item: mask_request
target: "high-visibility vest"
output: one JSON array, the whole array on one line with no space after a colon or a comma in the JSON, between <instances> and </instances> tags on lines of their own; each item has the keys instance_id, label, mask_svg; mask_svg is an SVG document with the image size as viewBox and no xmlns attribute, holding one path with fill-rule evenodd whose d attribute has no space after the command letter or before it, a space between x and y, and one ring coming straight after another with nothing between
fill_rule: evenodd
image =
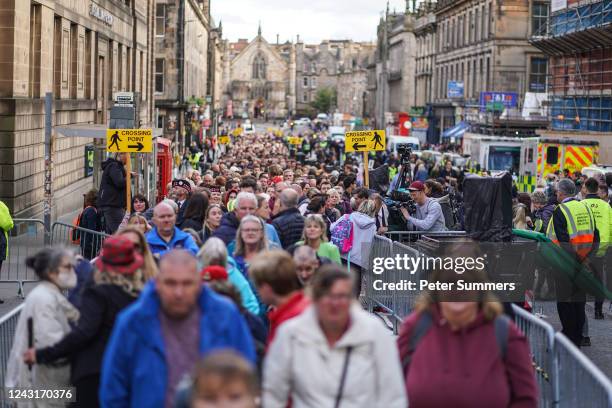
<instances>
[{"instance_id":1,"label":"high-visibility vest","mask_svg":"<svg viewBox=\"0 0 612 408\"><path fill-rule=\"evenodd\" d=\"M595 220L597 231L598 229L600 239L599 248L596 254L597 257L603 257L606 253L607 249L612 241L612 207L604 200L597 198L589 198L581 201L592 213Z\"/></svg>"},{"instance_id":2,"label":"high-visibility vest","mask_svg":"<svg viewBox=\"0 0 612 408\"><path fill-rule=\"evenodd\" d=\"M561 212L565 217L569 239L569 243L576 253L580 261L583 261L589 254L592 251L595 237L595 221L590 209L577 200L573 200L557 205ZM547 235L553 243L560 245L553 225L554 213L548 225L547 231Z\"/></svg>"},{"instance_id":3,"label":"high-visibility vest","mask_svg":"<svg viewBox=\"0 0 612 408\"><path fill-rule=\"evenodd\" d=\"M202 153L200 152L196 152L198 153L192 154L189 157L189 161L192 167L195 168L198 166L200 158L202 155Z\"/></svg>"},{"instance_id":4,"label":"high-visibility vest","mask_svg":"<svg viewBox=\"0 0 612 408\"><path fill-rule=\"evenodd\" d=\"M398 172L398 168L396 167L389 167L389 180L393 180L393 179Z\"/></svg>"}]
</instances>

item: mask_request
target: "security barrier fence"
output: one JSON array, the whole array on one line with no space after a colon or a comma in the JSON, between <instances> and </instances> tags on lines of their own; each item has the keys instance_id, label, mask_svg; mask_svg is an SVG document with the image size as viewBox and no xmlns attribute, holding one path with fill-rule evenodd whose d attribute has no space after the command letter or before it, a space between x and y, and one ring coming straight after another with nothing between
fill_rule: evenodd
<instances>
[{"instance_id":1,"label":"security barrier fence","mask_svg":"<svg viewBox=\"0 0 612 408\"><path fill-rule=\"evenodd\" d=\"M540 393L539 407L576 407L583 406L612 407L612 384L606 375L595 365L561 333L556 333L551 325L540 318L513 304L515 323L528 339L530 347L535 375ZM375 257L395 257L398 253L402 256L415 257L420 256L414 236L419 234L402 232L387 234L387 237L375 236L370 249L370 259L362 274L365 285L363 304L367 305L369 311L384 315L393 320L393 333L398 334L398 329L404 318L413 311L416 299L422 293L418 290L376 290L373 285L376 280L387 282L400 282L404 279L413 281L427 278L428 271L418 270L410 276L408 271L395 268L387 269L381 274L374 273L373 266ZM403 239L404 242L390 241L391 237Z\"/></svg>"},{"instance_id":2,"label":"security barrier fence","mask_svg":"<svg viewBox=\"0 0 612 408\"><path fill-rule=\"evenodd\" d=\"M23 298L25 294L24 289L25 284L39 281L34 271L26 267L25 262L26 258L36 253L46 246L55 245L63 245L72 248L86 259L92 259L97 255L107 234L59 222L52 224L51 228L47 230L43 221L35 219L14 219L14 227L9 234L9 247L7 259L1 264L0 275L0 282L7 282L16 283L18 296Z\"/></svg>"},{"instance_id":3,"label":"security barrier fence","mask_svg":"<svg viewBox=\"0 0 612 408\"><path fill-rule=\"evenodd\" d=\"M0 408L14 407L16 405L7 400L6 391L4 386L6 377L7 366L16 330L18 320L21 312L24 306L22 304L0 318Z\"/></svg>"}]
</instances>

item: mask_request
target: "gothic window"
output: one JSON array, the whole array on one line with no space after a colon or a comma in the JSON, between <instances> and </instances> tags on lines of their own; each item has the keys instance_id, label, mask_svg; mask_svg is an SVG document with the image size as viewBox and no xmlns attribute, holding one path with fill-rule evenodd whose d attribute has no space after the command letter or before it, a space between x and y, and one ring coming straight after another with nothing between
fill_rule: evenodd
<instances>
[{"instance_id":1,"label":"gothic window","mask_svg":"<svg viewBox=\"0 0 612 408\"><path fill-rule=\"evenodd\" d=\"M266 79L266 64L264 56L262 54L258 54L254 59L253 61L252 72L252 78L255 79Z\"/></svg>"}]
</instances>

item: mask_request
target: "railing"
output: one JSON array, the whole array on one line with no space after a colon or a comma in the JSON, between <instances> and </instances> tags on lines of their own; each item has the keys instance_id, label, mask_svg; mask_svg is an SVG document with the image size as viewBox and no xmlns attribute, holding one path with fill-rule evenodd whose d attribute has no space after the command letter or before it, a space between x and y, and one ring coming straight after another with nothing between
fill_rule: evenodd
<instances>
[{"instance_id":1,"label":"railing","mask_svg":"<svg viewBox=\"0 0 612 408\"><path fill-rule=\"evenodd\" d=\"M24 285L28 283L37 282L38 278L33 271L26 267L25 262L26 258L36 253L46 246L51 245L63 245L73 248L78 253L87 259L92 259L97 255L107 234L59 222L53 224L48 232L42 220L32 219L14 219L14 227L10 232L8 246L8 258L1 264L0 275L0 282L9 282L18 284L17 293L21 298L25 297Z\"/></svg>"},{"instance_id":2,"label":"railing","mask_svg":"<svg viewBox=\"0 0 612 408\"><path fill-rule=\"evenodd\" d=\"M590 360L563 334L557 333L554 338L554 357L557 368L558 404L559 408L565 408L585 406L596 407L612 407L612 384L609 378Z\"/></svg>"},{"instance_id":3,"label":"railing","mask_svg":"<svg viewBox=\"0 0 612 408\"><path fill-rule=\"evenodd\" d=\"M386 233L385 232L385 236L393 240L391 241L404 243L408 245L411 245L420 239L425 236L429 238L446 237L457 237L459 238L468 236L465 231L441 231L437 232L415 231L391 231Z\"/></svg>"},{"instance_id":4,"label":"railing","mask_svg":"<svg viewBox=\"0 0 612 408\"><path fill-rule=\"evenodd\" d=\"M555 336L554 329L550 324L519 307L513 304L512 306L515 317L514 321L518 327L528 339L531 351L533 364L540 393L539 407L549 407L554 405L558 398L555 393L557 377L556 376L557 370L555 357L553 352Z\"/></svg>"},{"instance_id":5,"label":"railing","mask_svg":"<svg viewBox=\"0 0 612 408\"><path fill-rule=\"evenodd\" d=\"M0 408L15 406L6 399L5 390L4 386L6 377L7 366L11 351L18 321L21 312L23 308L23 304L12 310L12 311L0 318Z\"/></svg>"}]
</instances>

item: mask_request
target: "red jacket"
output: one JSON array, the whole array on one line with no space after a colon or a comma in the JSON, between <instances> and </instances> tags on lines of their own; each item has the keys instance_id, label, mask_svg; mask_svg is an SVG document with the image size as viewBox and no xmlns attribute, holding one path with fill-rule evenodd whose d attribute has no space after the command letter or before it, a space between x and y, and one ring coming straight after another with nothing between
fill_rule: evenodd
<instances>
[{"instance_id":1,"label":"red jacket","mask_svg":"<svg viewBox=\"0 0 612 408\"><path fill-rule=\"evenodd\" d=\"M300 290L295 292L286 302L268 313L268 316L270 324L270 328L267 340L267 348L271 344L278 328L281 324L288 320L301 314L310 304L310 299L304 295L303 291Z\"/></svg>"},{"instance_id":2,"label":"red jacket","mask_svg":"<svg viewBox=\"0 0 612 408\"><path fill-rule=\"evenodd\" d=\"M413 408L438 407L470 408L485 407L499 407L526 408L537 407L538 393L527 340L514 324L510 322L505 362L501 357L499 345L496 340L493 322L486 322L481 311L474 322L464 329L453 331L442 317L436 306L432 312L433 322L426 334L421 338L414 351L405 375L409 406ZM401 327L398 343L402 360L408 352L408 342L418 320L418 312L410 315Z\"/></svg>"}]
</instances>

